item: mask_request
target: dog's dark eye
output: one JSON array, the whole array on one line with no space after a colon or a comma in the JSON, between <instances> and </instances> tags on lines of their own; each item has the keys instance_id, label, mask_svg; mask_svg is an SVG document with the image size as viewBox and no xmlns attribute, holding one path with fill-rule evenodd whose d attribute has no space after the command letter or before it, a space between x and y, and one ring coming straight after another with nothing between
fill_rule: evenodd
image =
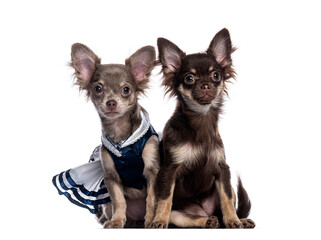
<instances>
[{"instance_id":1,"label":"dog's dark eye","mask_svg":"<svg viewBox=\"0 0 321 240\"><path fill-rule=\"evenodd\" d=\"M195 83L195 77L191 74L190 74L186 76L184 80L186 84L191 85Z\"/></svg>"},{"instance_id":2,"label":"dog's dark eye","mask_svg":"<svg viewBox=\"0 0 321 240\"><path fill-rule=\"evenodd\" d=\"M129 96L131 93L131 89L127 86L126 86L122 88L122 90L121 94L125 97Z\"/></svg>"},{"instance_id":3,"label":"dog's dark eye","mask_svg":"<svg viewBox=\"0 0 321 240\"><path fill-rule=\"evenodd\" d=\"M215 71L213 72L212 72L211 76L214 81L216 82L220 82L221 78L221 76L219 72Z\"/></svg>"},{"instance_id":4,"label":"dog's dark eye","mask_svg":"<svg viewBox=\"0 0 321 240\"><path fill-rule=\"evenodd\" d=\"M94 87L94 90L96 94L99 94L103 92L103 87L100 85L98 85Z\"/></svg>"}]
</instances>

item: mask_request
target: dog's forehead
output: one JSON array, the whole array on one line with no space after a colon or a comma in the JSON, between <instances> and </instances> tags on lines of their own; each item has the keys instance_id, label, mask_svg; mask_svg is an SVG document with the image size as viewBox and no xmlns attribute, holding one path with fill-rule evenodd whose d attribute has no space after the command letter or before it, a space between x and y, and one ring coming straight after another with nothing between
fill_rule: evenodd
<instances>
[{"instance_id":1,"label":"dog's forehead","mask_svg":"<svg viewBox=\"0 0 321 240\"><path fill-rule=\"evenodd\" d=\"M199 53L201 54L195 54L187 55L183 60L182 65L183 69L181 69L185 72L191 72L195 74L203 74L212 72L214 70L220 70L220 66L217 63L214 58L206 54Z\"/></svg>"},{"instance_id":2,"label":"dog's forehead","mask_svg":"<svg viewBox=\"0 0 321 240\"><path fill-rule=\"evenodd\" d=\"M132 78L129 70L125 65L117 64L106 64L104 65L100 65L96 72L95 77L96 80L99 80L111 82L115 81L116 82L120 82L124 81L128 82L132 81Z\"/></svg>"}]
</instances>

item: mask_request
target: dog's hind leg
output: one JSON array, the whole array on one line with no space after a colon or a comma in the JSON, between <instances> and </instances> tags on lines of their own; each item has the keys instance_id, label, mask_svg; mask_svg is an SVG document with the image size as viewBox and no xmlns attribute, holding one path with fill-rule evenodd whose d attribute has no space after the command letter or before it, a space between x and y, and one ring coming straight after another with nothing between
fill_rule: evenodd
<instances>
[{"instance_id":1,"label":"dog's hind leg","mask_svg":"<svg viewBox=\"0 0 321 240\"><path fill-rule=\"evenodd\" d=\"M96 217L98 222L99 223L103 225L107 220L107 219L104 214L103 211L102 207L100 206L99 205L99 210L97 214L96 213Z\"/></svg>"},{"instance_id":2,"label":"dog's hind leg","mask_svg":"<svg viewBox=\"0 0 321 240\"><path fill-rule=\"evenodd\" d=\"M250 219L246 218L244 218L240 219L240 220L244 228L255 228L256 225L254 221Z\"/></svg>"},{"instance_id":3,"label":"dog's hind leg","mask_svg":"<svg viewBox=\"0 0 321 240\"><path fill-rule=\"evenodd\" d=\"M170 223L171 223L179 227L191 227L210 228L219 228L220 226L218 218L216 216L212 216L208 217L194 215L175 210L173 210L170 215Z\"/></svg>"},{"instance_id":4,"label":"dog's hind leg","mask_svg":"<svg viewBox=\"0 0 321 240\"><path fill-rule=\"evenodd\" d=\"M243 186L241 179L238 176L238 184L237 188L238 204L237 210L236 212L238 217L239 217L242 224L244 228L254 228L255 226L255 222L252 220L247 218L250 212L251 206L251 202L247 193Z\"/></svg>"},{"instance_id":5,"label":"dog's hind leg","mask_svg":"<svg viewBox=\"0 0 321 240\"><path fill-rule=\"evenodd\" d=\"M100 224L104 225L105 222L109 221L112 217L112 209L111 202L108 203L103 205L100 205L98 209L99 210L97 214L96 215L97 220Z\"/></svg>"}]
</instances>

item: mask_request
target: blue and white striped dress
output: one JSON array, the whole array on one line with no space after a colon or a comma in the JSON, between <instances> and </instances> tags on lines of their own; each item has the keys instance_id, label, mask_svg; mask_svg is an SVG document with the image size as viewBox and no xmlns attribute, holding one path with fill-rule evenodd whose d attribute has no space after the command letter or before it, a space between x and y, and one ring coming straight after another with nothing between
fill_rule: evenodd
<instances>
[{"instance_id":1,"label":"blue and white striped dress","mask_svg":"<svg viewBox=\"0 0 321 240\"><path fill-rule=\"evenodd\" d=\"M109 194L105 186L104 181L104 174L100 157L100 145L94 151L90 159L89 163L80 166L75 168L70 169L59 174L53 177L52 181L54 185L57 189L60 195L64 195L73 203L81 207L88 209L92 214L98 213L98 206L106 203L110 202Z\"/></svg>"},{"instance_id":2,"label":"blue and white striped dress","mask_svg":"<svg viewBox=\"0 0 321 240\"><path fill-rule=\"evenodd\" d=\"M87 209L94 214L98 213L99 205L107 203L111 201L108 191L105 186L104 181L104 172L103 170L100 152L101 146L97 146L93 152L88 163L82 165L63 172L53 177L52 181L57 190L60 195L64 195L73 203L79 206ZM152 135L157 135L151 126L149 118L146 113L141 112L142 122L136 131L127 139L116 145L103 133L101 139L103 144L111 154L121 157L123 150L129 147L136 151L135 143L140 144L142 139L146 137L148 138ZM144 145L139 146L143 149ZM147 142L146 138L143 142Z\"/></svg>"}]
</instances>

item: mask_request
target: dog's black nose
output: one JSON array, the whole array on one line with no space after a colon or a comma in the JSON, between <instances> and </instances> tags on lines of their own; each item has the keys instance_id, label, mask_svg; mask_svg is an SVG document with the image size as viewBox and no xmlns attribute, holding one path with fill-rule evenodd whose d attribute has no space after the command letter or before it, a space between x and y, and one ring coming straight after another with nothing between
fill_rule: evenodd
<instances>
[{"instance_id":1,"label":"dog's black nose","mask_svg":"<svg viewBox=\"0 0 321 240\"><path fill-rule=\"evenodd\" d=\"M108 109L112 110L116 108L117 106L117 102L114 100L109 100L109 102L108 100L106 104L108 108Z\"/></svg>"},{"instance_id":2,"label":"dog's black nose","mask_svg":"<svg viewBox=\"0 0 321 240\"><path fill-rule=\"evenodd\" d=\"M210 88L210 86L206 83L202 85L201 88L203 90L209 90Z\"/></svg>"}]
</instances>

